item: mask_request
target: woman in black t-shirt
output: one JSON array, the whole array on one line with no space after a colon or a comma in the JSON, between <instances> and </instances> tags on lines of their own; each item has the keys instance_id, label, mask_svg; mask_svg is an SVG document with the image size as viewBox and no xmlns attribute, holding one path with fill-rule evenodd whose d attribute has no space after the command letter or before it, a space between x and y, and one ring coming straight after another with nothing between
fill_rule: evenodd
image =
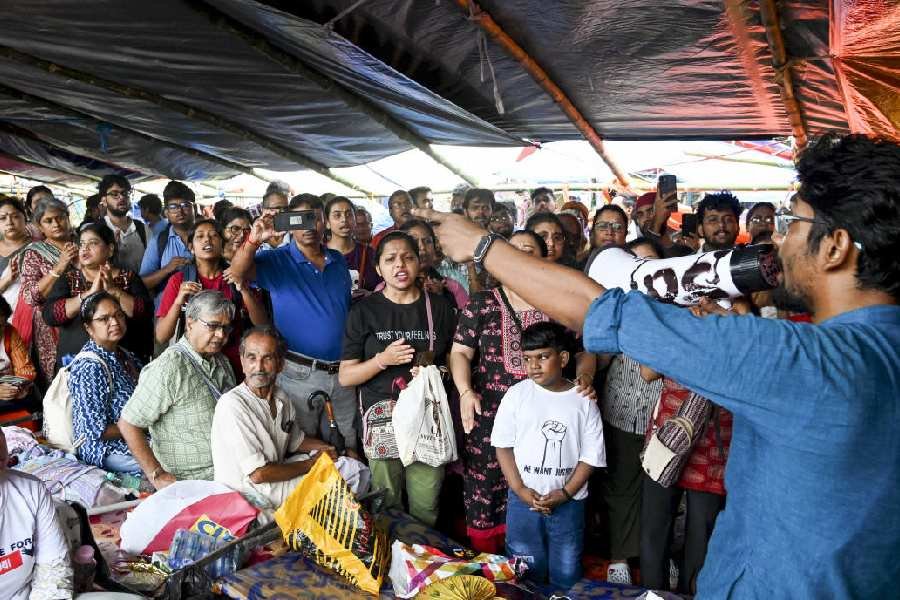
<instances>
[{"instance_id":1,"label":"woman in black t-shirt","mask_svg":"<svg viewBox=\"0 0 900 600\"><path fill-rule=\"evenodd\" d=\"M410 380L412 365L429 364L445 366L455 327L455 316L451 303L442 297L424 293L418 284L420 268L417 243L405 232L391 232L380 241L375 254L378 273L385 281L384 289L361 300L351 307L346 324L339 379L342 386L359 386L364 424L363 440L371 471L373 488L386 488L386 507L402 508L402 491L405 485L411 515L429 526L435 525L444 469L416 462L404 468L398 457L395 440L377 434L390 419L391 401L396 398L395 390ZM429 325L426 305L430 303L433 323ZM430 339L433 339L433 356L429 355Z\"/></svg>"}]
</instances>

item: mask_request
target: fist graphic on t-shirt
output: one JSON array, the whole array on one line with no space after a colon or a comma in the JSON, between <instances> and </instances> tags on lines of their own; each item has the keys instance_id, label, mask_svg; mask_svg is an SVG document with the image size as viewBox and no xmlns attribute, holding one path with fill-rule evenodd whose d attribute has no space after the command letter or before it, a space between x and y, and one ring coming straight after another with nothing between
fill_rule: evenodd
<instances>
[{"instance_id":1,"label":"fist graphic on t-shirt","mask_svg":"<svg viewBox=\"0 0 900 600\"><path fill-rule=\"evenodd\" d=\"M548 455L550 456L552 461L553 457L557 457L557 468L562 468L562 442L565 437L567 429L563 423L553 420L548 420L542 426L541 431L545 438L545 445L541 467L542 469L546 466Z\"/></svg>"}]
</instances>

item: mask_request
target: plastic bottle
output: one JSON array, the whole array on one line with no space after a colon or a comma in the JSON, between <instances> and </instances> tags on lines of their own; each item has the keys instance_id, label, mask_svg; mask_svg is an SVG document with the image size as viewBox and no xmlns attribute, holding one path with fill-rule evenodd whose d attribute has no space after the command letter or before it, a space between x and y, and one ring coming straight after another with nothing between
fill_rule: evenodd
<instances>
[{"instance_id":1,"label":"plastic bottle","mask_svg":"<svg viewBox=\"0 0 900 600\"><path fill-rule=\"evenodd\" d=\"M87 545L82 545L76 550L73 561L74 569L74 585L76 593L82 593L92 591L96 565L95 554L94 547Z\"/></svg>"},{"instance_id":2,"label":"plastic bottle","mask_svg":"<svg viewBox=\"0 0 900 600\"><path fill-rule=\"evenodd\" d=\"M107 472L106 479L114 485L126 489L137 490L141 487L142 477L127 473L123 473Z\"/></svg>"}]
</instances>

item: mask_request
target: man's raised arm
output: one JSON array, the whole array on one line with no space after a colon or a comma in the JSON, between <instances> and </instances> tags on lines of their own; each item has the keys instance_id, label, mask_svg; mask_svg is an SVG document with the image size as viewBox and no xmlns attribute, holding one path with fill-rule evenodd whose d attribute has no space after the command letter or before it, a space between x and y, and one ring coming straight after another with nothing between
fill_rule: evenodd
<instances>
[{"instance_id":1,"label":"man's raised arm","mask_svg":"<svg viewBox=\"0 0 900 600\"><path fill-rule=\"evenodd\" d=\"M503 240L496 240L491 246L483 264L497 280L519 295L529 303L564 325L575 331L581 331L586 313L591 303L604 292L604 288L577 270L525 254ZM426 209L414 209L413 213L418 217L426 220L434 226L444 252L455 262L464 263L472 260L474 251L480 240L487 232L460 215L444 213Z\"/></svg>"}]
</instances>

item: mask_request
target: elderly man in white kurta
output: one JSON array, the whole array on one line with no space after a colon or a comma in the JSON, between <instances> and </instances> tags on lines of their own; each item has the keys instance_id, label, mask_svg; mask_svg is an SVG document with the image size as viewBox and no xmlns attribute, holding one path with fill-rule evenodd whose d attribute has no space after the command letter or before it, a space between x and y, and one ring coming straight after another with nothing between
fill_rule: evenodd
<instances>
[{"instance_id":1,"label":"elderly man in white kurta","mask_svg":"<svg viewBox=\"0 0 900 600\"><path fill-rule=\"evenodd\" d=\"M329 453L355 493L365 492L368 486L368 469L356 460L336 456L334 448L321 440L306 436L298 423L293 403L276 385L277 375L282 369L286 347L282 338L272 326L260 326L247 331L241 342L240 357L246 380L221 396L217 403L212 427L211 442L215 479L243 493L268 516L284 502L302 478L312 467L321 451Z\"/></svg>"}]
</instances>

